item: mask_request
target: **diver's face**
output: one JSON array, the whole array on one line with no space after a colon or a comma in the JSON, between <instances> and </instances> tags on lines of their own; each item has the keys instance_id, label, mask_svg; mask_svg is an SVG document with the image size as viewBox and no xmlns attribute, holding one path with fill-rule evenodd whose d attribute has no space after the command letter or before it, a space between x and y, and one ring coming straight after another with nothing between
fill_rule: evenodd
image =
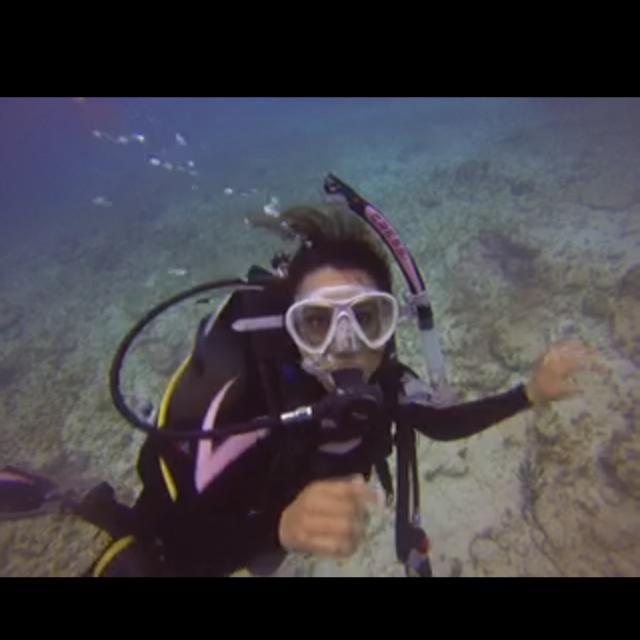
<instances>
[{"instance_id":1,"label":"diver's face","mask_svg":"<svg viewBox=\"0 0 640 640\"><path fill-rule=\"evenodd\" d=\"M300 284L296 292L296 299L304 298L321 288L348 285L357 285L372 288L377 288L376 284L369 274L364 271L356 269L336 269L328 265L315 270L306 275ZM357 368L363 371L365 380L368 380L381 364L383 359L384 347L374 350L369 348L360 342L358 350L343 348L340 340L334 339L326 350L330 360L322 367L326 370L335 370L347 368ZM300 349L301 355L314 357Z\"/></svg>"}]
</instances>

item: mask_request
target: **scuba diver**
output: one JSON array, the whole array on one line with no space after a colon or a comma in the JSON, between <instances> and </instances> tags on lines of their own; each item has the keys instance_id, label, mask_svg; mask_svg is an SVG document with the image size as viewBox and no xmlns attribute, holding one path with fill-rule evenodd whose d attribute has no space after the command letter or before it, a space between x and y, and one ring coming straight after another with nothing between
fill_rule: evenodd
<instances>
[{"instance_id":1,"label":"scuba diver","mask_svg":"<svg viewBox=\"0 0 640 640\"><path fill-rule=\"evenodd\" d=\"M253 266L245 279L207 283L173 297L148 313L127 335L113 361L110 383L114 404L128 421L147 435L137 462L143 489L133 508L118 503L113 489L103 482L79 500L54 490L53 484L10 467L0 474L0 507L9 515L30 514L53 503L109 532L113 541L86 575L98 576L225 576L247 568L252 575L272 575L290 552L340 558L351 556L364 541L367 510L381 498L369 483L374 471L389 503L396 503L395 540L397 557L411 576L432 576L428 537L421 524L415 432L436 440L450 441L472 436L532 406L560 399L578 391L570 377L584 367L591 351L576 343L553 344L537 363L529 380L504 393L460 404L447 381L426 287L412 256L384 215L337 177L329 173L323 186L333 202L317 207L294 207L271 219L254 222L300 243L294 255L276 254L270 270ZM232 291L218 310L202 319L189 357L173 375L156 416L140 416L128 406L120 390L120 370L130 345L144 327L166 309L190 297L222 287ZM398 360L394 335L401 316L415 317L422 341L429 380L424 380ZM391 267L383 245L390 250L410 288L402 309L393 293ZM395 484L387 460L395 449L397 458Z\"/></svg>"}]
</instances>

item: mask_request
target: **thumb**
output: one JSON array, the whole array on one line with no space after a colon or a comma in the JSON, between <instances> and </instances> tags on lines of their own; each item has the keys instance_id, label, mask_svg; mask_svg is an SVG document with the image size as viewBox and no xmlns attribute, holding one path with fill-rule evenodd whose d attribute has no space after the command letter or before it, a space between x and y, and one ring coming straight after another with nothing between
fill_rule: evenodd
<instances>
[{"instance_id":1,"label":"thumb","mask_svg":"<svg viewBox=\"0 0 640 640\"><path fill-rule=\"evenodd\" d=\"M358 486L362 486L366 485L366 482L363 474L354 474L348 477L351 484Z\"/></svg>"},{"instance_id":2,"label":"thumb","mask_svg":"<svg viewBox=\"0 0 640 640\"><path fill-rule=\"evenodd\" d=\"M356 490L361 499L363 499L365 504L372 504L378 506L384 503L384 498L381 498L380 492L369 485L362 474L356 474L350 477L350 483Z\"/></svg>"}]
</instances>

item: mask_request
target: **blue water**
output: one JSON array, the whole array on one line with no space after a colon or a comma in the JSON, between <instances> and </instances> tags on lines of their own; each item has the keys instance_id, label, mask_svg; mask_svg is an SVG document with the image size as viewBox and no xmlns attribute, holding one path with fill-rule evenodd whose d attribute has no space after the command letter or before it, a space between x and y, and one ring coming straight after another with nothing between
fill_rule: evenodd
<instances>
[{"instance_id":1,"label":"blue water","mask_svg":"<svg viewBox=\"0 0 640 640\"><path fill-rule=\"evenodd\" d=\"M309 172L315 171L320 181L322 172L357 161L360 148L363 154L376 153L385 160L385 144L392 150L403 142L424 146L425 155L436 158L440 150L433 136L433 127L447 127L453 136L475 126L478 132L493 130L498 119L505 130L509 123L552 117L565 109L590 107L561 101L426 99L125 99L6 99L0 99L0 216L7 231L36 223L55 228L62 218L80 218L88 213L79 211L96 196L104 195L116 204L132 189L138 189L142 198L162 185L178 198L194 184L183 176L153 169L146 160L155 153L169 160L194 160L200 174L197 183L204 192L222 190L230 180L250 182L270 177L276 184L260 186L276 188L301 182L310 189ZM145 135L146 142L121 145L94 138L91 133L94 128L116 137L136 133ZM175 133L181 133L189 143L185 149L176 144ZM121 207L115 206L113 214L124 213Z\"/></svg>"}]
</instances>

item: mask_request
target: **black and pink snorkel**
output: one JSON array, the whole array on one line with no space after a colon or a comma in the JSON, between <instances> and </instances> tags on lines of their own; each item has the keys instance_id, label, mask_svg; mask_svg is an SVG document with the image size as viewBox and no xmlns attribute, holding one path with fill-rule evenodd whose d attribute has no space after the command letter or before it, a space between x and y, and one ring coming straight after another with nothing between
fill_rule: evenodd
<instances>
[{"instance_id":1,"label":"black and pink snorkel","mask_svg":"<svg viewBox=\"0 0 640 640\"><path fill-rule=\"evenodd\" d=\"M417 321L417 325L422 337L423 352L432 392L431 403L437 406L448 406L455 401L456 393L447 381L444 360L434 322L432 309L423 278L411 253L394 228L382 212L363 198L352 188L333 174L329 173L324 182L325 193L333 199L337 197L346 203L350 210L365 220L383 241L392 253L407 282L409 289L406 299Z\"/></svg>"}]
</instances>

